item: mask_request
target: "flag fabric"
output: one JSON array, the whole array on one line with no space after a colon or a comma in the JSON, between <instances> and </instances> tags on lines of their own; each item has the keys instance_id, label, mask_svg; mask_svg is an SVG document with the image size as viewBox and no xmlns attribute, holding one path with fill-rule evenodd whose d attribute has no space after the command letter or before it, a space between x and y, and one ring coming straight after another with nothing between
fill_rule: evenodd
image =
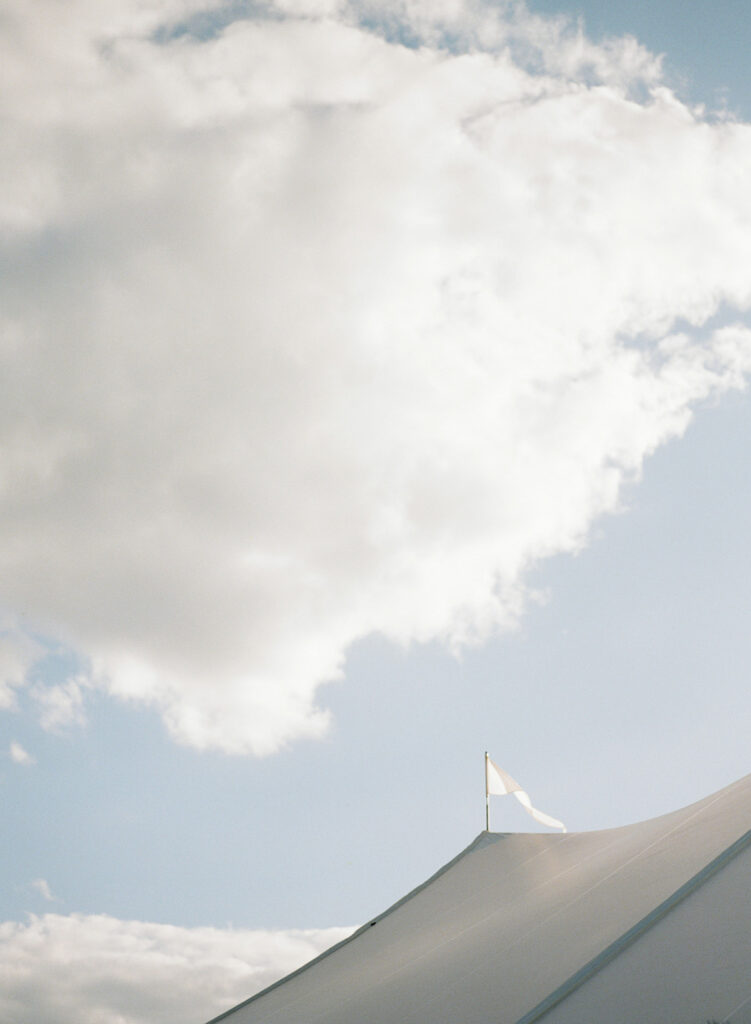
<instances>
[{"instance_id":1,"label":"flag fabric","mask_svg":"<svg viewBox=\"0 0 751 1024\"><path fill-rule=\"evenodd\" d=\"M532 804L529 796L514 778L500 768L486 754L486 795L504 795L513 794L527 812L539 823L548 827L561 829L565 833L567 828L562 822L536 809Z\"/></svg>"}]
</instances>

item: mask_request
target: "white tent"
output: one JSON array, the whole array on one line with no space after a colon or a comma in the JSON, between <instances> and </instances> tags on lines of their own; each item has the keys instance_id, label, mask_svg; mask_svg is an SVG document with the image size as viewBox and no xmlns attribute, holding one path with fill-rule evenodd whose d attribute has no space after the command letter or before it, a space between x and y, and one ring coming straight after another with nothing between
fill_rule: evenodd
<instances>
[{"instance_id":1,"label":"white tent","mask_svg":"<svg viewBox=\"0 0 751 1024\"><path fill-rule=\"evenodd\" d=\"M559 834L508 834L483 832L462 853L421 886L337 946L254 997L214 1019L229 1024L533 1024L704 1024L709 1021L751 1024L751 780L750 776L687 808L640 824L596 832Z\"/></svg>"}]
</instances>

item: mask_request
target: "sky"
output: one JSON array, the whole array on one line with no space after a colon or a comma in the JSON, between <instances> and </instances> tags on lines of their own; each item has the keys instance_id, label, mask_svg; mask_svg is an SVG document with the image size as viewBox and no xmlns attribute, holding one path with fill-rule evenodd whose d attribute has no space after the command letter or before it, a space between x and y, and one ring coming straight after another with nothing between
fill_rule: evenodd
<instances>
[{"instance_id":1,"label":"sky","mask_svg":"<svg viewBox=\"0 0 751 1024\"><path fill-rule=\"evenodd\" d=\"M618 826L681 807L748 773L749 572L751 304L751 96L745 64L751 30L741 3L496 3L408 0L65 0L0 6L0 160L0 790L5 816L0 923L0 1018L50 1024L200 1024L312 957L403 895L471 842L484 825L483 751L520 781L538 807L577 830ZM492 798L491 830L538 829L515 801Z\"/></svg>"}]
</instances>

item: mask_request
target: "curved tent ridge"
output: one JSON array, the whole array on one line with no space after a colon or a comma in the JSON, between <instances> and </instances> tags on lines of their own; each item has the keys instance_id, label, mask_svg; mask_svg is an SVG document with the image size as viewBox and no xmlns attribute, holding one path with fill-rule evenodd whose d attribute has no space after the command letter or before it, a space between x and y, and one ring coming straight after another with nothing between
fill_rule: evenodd
<instances>
[{"instance_id":1,"label":"curved tent ridge","mask_svg":"<svg viewBox=\"0 0 751 1024\"><path fill-rule=\"evenodd\" d=\"M659 1019L666 1024L732 1017L732 1024L751 1023L751 775L687 807L640 823L599 831L561 834L481 832L468 846L421 885L330 950L247 1001L213 1019L234 1024L440 1024L530 1024L580 1024L584 1020L629 1024L638 1019Z\"/></svg>"}]
</instances>

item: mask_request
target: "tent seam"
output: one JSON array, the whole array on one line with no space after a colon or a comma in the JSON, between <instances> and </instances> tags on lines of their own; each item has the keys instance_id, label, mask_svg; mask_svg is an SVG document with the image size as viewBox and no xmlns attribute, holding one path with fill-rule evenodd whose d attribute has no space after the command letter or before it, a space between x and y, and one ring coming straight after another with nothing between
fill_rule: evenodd
<instances>
[{"instance_id":1,"label":"tent seam","mask_svg":"<svg viewBox=\"0 0 751 1024\"><path fill-rule=\"evenodd\" d=\"M534 1024L591 978L651 928L751 844L751 830L749 830L650 912L565 981L548 996L518 1020L516 1024Z\"/></svg>"}]
</instances>

